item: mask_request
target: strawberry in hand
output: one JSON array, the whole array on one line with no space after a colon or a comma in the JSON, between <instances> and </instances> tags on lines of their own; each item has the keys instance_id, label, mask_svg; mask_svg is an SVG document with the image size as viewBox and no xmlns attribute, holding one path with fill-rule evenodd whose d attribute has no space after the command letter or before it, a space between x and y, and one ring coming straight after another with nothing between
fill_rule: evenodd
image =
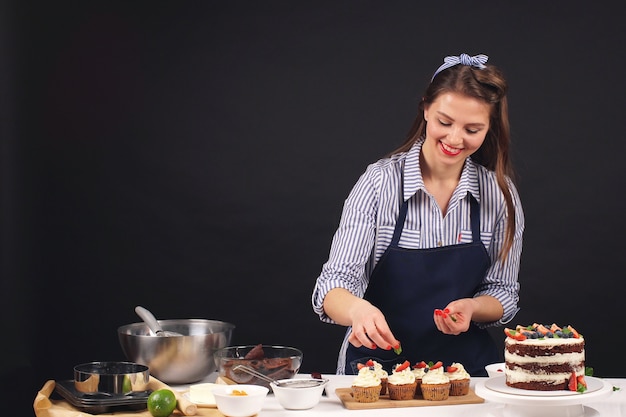
<instances>
[{"instance_id":1,"label":"strawberry in hand","mask_svg":"<svg viewBox=\"0 0 626 417\"><path fill-rule=\"evenodd\" d=\"M449 317L453 322L457 322L457 319L454 314L450 314L450 309L448 308L446 308L442 310L440 309L435 309L434 312L435 316L440 316L445 319Z\"/></svg>"}]
</instances>

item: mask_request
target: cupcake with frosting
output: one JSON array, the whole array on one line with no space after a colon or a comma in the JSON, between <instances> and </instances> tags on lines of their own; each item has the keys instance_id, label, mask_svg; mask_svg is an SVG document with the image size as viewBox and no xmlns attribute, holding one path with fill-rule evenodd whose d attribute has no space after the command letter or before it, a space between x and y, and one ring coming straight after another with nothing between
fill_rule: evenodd
<instances>
[{"instance_id":1,"label":"cupcake with frosting","mask_svg":"<svg viewBox=\"0 0 626 417\"><path fill-rule=\"evenodd\" d=\"M422 395L425 400L436 401L442 401L449 398L451 384L447 375L445 375L442 364L440 361L431 366L422 379L421 386Z\"/></svg>"},{"instance_id":2,"label":"cupcake with frosting","mask_svg":"<svg viewBox=\"0 0 626 417\"><path fill-rule=\"evenodd\" d=\"M450 389L450 396L458 396L467 395L469 391L470 381L470 375L465 369L463 365L459 363L454 363L447 367L445 374L449 378L451 386Z\"/></svg>"},{"instance_id":3,"label":"cupcake with frosting","mask_svg":"<svg viewBox=\"0 0 626 417\"><path fill-rule=\"evenodd\" d=\"M410 363L406 360L403 364L397 364L390 376L389 374L387 388L390 400L406 400L413 399L415 395L417 384L415 377L410 367Z\"/></svg>"},{"instance_id":4,"label":"cupcake with frosting","mask_svg":"<svg viewBox=\"0 0 626 417\"><path fill-rule=\"evenodd\" d=\"M415 376L416 384L417 382L416 391L416 396L421 395L421 385L422 379L425 374L428 370L428 365L426 362L422 361L414 365L412 371Z\"/></svg>"},{"instance_id":5,"label":"cupcake with frosting","mask_svg":"<svg viewBox=\"0 0 626 417\"><path fill-rule=\"evenodd\" d=\"M352 395L356 402L365 403L375 402L379 400L381 388L381 379L375 374L373 370L366 366L360 369L357 375L352 382Z\"/></svg>"},{"instance_id":6,"label":"cupcake with frosting","mask_svg":"<svg viewBox=\"0 0 626 417\"><path fill-rule=\"evenodd\" d=\"M384 395L387 393L388 377L388 373L387 371L383 369L382 364L372 360L372 364L374 373L380 378L381 382L381 391L380 395Z\"/></svg>"}]
</instances>

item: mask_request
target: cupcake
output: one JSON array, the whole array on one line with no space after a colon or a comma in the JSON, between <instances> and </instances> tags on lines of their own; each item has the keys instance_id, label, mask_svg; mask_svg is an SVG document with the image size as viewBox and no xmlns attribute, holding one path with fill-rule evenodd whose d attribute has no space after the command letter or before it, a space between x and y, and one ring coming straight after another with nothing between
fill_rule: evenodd
<instances>
[{"instance_id":1,"label":"cupcake","mask_svg":"<svg viewBox=\"0 0 626 417\"><path fill-rule=\"evenodd\" d=\"M416 384L417 382L416 391L416 396L421 395L421 384L423 376L424 376L428 369L428 365L423 361L422 361L413 366L413 367L412 371L415 376Z\"/></svg>"},{"instance_id":2,"label":"cupcake","mask_svg":"<svg viewBox=\"0 0 626 417\"><path fill-rule=\"evenodd\" d=\"M449 398L451 384L449 378L444 374L442 364L441 362L437 362L436 364L430 367L422 379L421 385L422 395L425 400L436 401L442 401Z\"/></svg>"},{"instance_id":3,"label":"cupcake","mask_svg":"<svg viewBox=\"0 0 626 417\"><path fill-rule=\"evenodd\" d=\"M373 370L376 375L380 378L381 382L381 390L380 395L385 395L387 392L388 378L388 374L386 370L384 370L381 364L375 361L372 361Z\"/></svg>"},{"instance_id":4,"label":"cupcake","mask_svg":"<svg viewBox=\"0 0 626 417\"><path fill-rule=\"evenodd\" d=\"M368 367L362 367L359 371L358 375L355 377L352 383L352 395L356 402L364 403L375 402L379 400L381 388L381 382L379 377Z\"/></svg>"},{"instance_id":5,"label":"cupcake","mask_svg":"<svg viewBox=\"0 0 626 417\"><path fill-rule=\"evenodd\" d=\"M470 381L470 376L464 368L463 364L457 363L453 363L452 365L447 367L445 374L449 378L451 386L450 389L450 396L458 396L467 395L469 391Z\"/></svg>"},{"instance_id":6,"label":"cupcake","mask_svg":"<svg viewBox=\"0 0 626 417\"><path fill-rule=\"evenodd\" d=\"M406 361L402 364L400 364L395 367L391 375L389 375L388 380L387 388L390 400L409 400L414 398L416 390L417 384L415 377L410 367L410 363Z\"/></svg>"}]
</instances>

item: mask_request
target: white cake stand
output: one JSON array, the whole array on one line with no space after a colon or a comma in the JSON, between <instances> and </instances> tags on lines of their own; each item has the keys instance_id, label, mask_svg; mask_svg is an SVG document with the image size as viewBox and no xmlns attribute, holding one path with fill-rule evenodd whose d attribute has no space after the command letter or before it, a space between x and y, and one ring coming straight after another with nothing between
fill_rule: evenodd
<instances>
[{"instance_id":1,"label":"white cake stand","mask_svg":"<svg viewBox=\"0 0 626 417\"><path fill-rule=\"evenodd\" d=\"M581 393L566 391L534 391L518 389L507 386L505 382L505 376L499 376L476 382L475 393L486 400L503 403L504 407L498 416L507 417L587 417L599 415L594 409L582 405L587 402L597 400L609 395L613 389L611 384L601 379L590 377L585 377L588 387L587 391Z\"/></svg>"}]
</instances>

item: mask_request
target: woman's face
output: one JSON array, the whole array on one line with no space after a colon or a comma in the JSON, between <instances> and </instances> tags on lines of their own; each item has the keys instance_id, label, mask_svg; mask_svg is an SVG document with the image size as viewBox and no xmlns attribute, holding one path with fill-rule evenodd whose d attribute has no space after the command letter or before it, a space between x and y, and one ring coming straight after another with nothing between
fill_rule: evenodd
<instances>
[{"instance_id":1,"label":"woman's face","mask_svg":"<svg viewBox=\"0 0 626 417\"><path fill-rule=\"evenodd\" d=\"M441 163L451 165L462 165L467 157L476 152L483 143L489 128L490 105L480 100L456 93L444 93L424 109L424 117L427 122L426 129L426 140L423 146L429 164L436 164Z\"/></svg>"}]
</instances>

